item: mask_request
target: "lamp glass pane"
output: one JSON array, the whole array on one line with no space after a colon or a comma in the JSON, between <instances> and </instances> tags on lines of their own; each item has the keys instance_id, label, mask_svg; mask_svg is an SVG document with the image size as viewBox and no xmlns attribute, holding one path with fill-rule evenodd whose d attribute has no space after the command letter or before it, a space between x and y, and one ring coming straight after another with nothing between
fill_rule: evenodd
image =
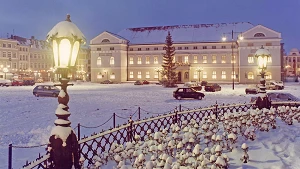
<instances>
[{"instance_id":1,"label":"lamp glass pane","mask_svg":"<svg viewBox=\"0 0 300 169\"><path fill-rule=\"evenodd\" d=\"M73 46L72 52L72 56L70 66L74 66L77 58L80 45L78 41L76 41Z\"/></svg>"},{"instance_id":2,"label":"lamp glass pane","mask_svg":"<svg viewBox=\"0 0 300 169\"><path fill-rule=\"evenodd\" d=\"M263 58L260 56L259 55L257 59L258 65L258 66L261 70L263 67L264 62L263 64L264 61Z\"/></svg>"},{"instance_id":3,"label":"lamp glass pane","mask_svg":"<svg viewBox=\"0 0 300 169\"><path fill-rule=\"evenodd\" d=\"M53 49L54 63L55 64L54 67L58 67L58 45L56 40L53 40L52 45L53 45Z\"/></svg>"},{"instance_id":4,"label":"lamp glass pane","mask_svg":"<svg viewBox=\"0 0 300 169\"><path fill-rule=\"evenodd\" d=\"M58 67L65 68L69 66L68 64L69 62L70 53L71 49L71 45L69 40L67 39L63 39L60 41L59 48L59 53L60 61L60 65L58 65Z\"/></svg>"}]
</instances>

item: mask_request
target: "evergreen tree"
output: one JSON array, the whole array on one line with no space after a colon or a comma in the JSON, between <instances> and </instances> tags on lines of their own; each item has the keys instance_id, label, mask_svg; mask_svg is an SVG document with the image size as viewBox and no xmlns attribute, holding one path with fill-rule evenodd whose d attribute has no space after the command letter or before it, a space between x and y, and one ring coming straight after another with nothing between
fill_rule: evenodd
<instances>
[{"instance_id":1,"label":"evergreen tree","mask_svg":"<svg viewBox=\"0 0 300 169\"><path fill-rule=\"evenodd\" d=\"M173 46L172 36L171 36L169 31L167 37L166 35L165 46L165 52L163 55L163 63L162 68L163 66L162 76L166 76L166 81L164 84L165 87L176 87L177 85L175 84L177 80L176 71L175 73L176 66L173 60L175 53L175 49Z\"/></svg>"}]
</instances>

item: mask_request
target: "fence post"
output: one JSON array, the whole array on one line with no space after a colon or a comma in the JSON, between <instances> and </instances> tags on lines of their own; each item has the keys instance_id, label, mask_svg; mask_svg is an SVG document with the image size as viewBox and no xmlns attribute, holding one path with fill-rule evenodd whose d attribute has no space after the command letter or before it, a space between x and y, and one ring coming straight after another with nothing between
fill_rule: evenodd
<instances>
[{"instance_id":1,"label":"fence post","mask_svg":"<svg viewBox=\"0 0 300 169\"><path fill-rule=\"evenodd\" d=\"M179 112L181 112L182 111L181 104L179 106Z\"/></svg>"},{"instance_id":2,"label":"fence post","mask_svg":"<svg viewBox=\"0 0 300 169\"><path fill-rule=\"evenodd\" d=\"M140 114L140 107L138 107L138 119L140 120L141 119Z\"/></svg>"},{"instance_id":3,"label":"fence post","mask_svg":"<svg viewBox=\"0 0 300 169\"><path fill-rule=\"evenodd\" d=\"M9 151L8 164L8 169L12 169L12 144L9 144Z\"/></svg>"},{"instance_id":4,"label":"fence post","mask_svg":"<svg viewBox=\"0 0 300 169\"><path fill-rule=\"evenodd\" d=\"M77 128L78 132L77 130L78 138L78 142L81 138L80 133L80 124L79 122Z\"/></svg>"},{"instance_id":5,"label":"fence post","mask_svg":"<svg viewBox=\"0 0 300 169\"><path fill-rule=\"evenodd\" d=\"M116 117L115 113L113 113L113 126L115 129L115 121Z\"/></svg>"},{"instance_id":6,"label":"fence post","mask_svg":"<svg viewBox=\"0 0 300 169\"><path fill-rule=\"evenodd\" d=\"M216 100L215 109L215 114L217 120L218 117L218 105Z\"/></svg>"}]
</instances>

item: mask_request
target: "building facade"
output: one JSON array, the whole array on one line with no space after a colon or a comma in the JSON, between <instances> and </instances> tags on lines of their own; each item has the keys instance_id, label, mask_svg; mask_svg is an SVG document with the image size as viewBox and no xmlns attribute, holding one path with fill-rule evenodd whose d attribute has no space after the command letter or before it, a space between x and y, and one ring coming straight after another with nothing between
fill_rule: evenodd
<instances>
[{"instance_id":1,"label":"building facade","mask_svg":"<svg viewBox=\"0 0 300 169\"><path fill-rule=\"evenodd\" d=\"M7 39L0 39L0 79L6 78L7 79L27 77L32 77L36 80L39 79L43 79L43 81L52 81L57 80L55 73L52 48L50 44L43 40L38 40L33 36L29 39L17 36L12 36ZM70 77L85 79L90 76L90 53L89 48L85 47L79 51L76 69L71 73ZM8 72L4 71L7 70Z\"/></svg>"},{"instance_id":2,"label":"building facade","mask_svg":"<svg viewBox=\"0 0 300 169\"><path fill-rule=\"evenodd\" d=\"M261 25L254 26L250 23L242 23L218 24L185 25L154 27L132 28L126 29L116 34L106 31L100 34L90 41L91 55L91 82L100 82L106 80L111 80L118 83L123 82L139 80L157 81L162 78L159 70L162 69L163 57L165 41L168 31L170 31L175 49L175 53L174 61L177 66L176 70L178 82L197 81L202 81L232 83L256 83L260 80L258 67L254 54L262 46L270 51L272 57L268 60L268 64L266 76L267 80L281 80L281 33L275 31Z\"/></svg>"},{"instance_id":3,"label":"building facade","mask_svg":"<svg viewBox=\"0 0 300 169\"><path fill-rule=\"evenodd\" d=\"M284 63L284 69L285 77L287 77L300 76L300 53L298 49L294 48L293 48L288 54L283 57Z\"/></svg>"}]
</instances>

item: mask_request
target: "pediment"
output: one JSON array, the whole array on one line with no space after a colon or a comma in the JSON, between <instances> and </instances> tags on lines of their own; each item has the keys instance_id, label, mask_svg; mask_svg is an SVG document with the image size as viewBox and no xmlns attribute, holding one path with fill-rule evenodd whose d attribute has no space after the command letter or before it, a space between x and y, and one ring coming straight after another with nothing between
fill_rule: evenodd
<instances>
[{"instance_id":1,"label":"pediment","mask_svg":"<svg viewBox=\"0 0 300 169\"><path fill-rule=\"evenodd\" d=\"M246 38L251 38L251 39L255 38L260 39L277 38L281 38L281 33L275 31L271 29L261 25L258 25L250 29L245 32L243 32L243 36Z\"/></svg>"},{"instance_id":2,"label":"pediment","mask_svg":"<svg viewBox=\"0 0 300 169\"><path fill-rule=\"evenodd\" d=\"M105 31L103 32L96 37L91 40L90 43L91 44L93 45L98 44L112 44L125 43L128 41L124 38L120 37L120 36L107 31Z\"/></svg>"}]
</instances>

